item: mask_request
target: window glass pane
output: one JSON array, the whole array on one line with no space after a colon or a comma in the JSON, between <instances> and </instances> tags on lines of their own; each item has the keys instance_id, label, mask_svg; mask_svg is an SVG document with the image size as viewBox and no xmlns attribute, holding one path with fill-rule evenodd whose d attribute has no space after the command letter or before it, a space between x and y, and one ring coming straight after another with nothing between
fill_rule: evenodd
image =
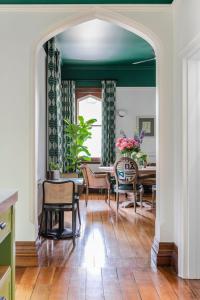
<instances>
[{"instance_id":1,"label":"window glass pane","mask_svg":"<svg viewBox=\"0 0 200 300\"><path fill-rule=\"evenodd\" d=\"M92 157L101 157L101 126L97 126L99 127L92 127L92 138L87 141L86 142L85 144L88 148L90 152Z\"/></svg>"},{"instance_id":2,"label":"window glass pane","mask_svg":"<svg viewBox=\"0 0 200 300\"><path fill-rule=\"evenodd\" d=\"M79 108L78 106L79 115L83 116L85 120L92 119L98 119L96 120L98 121L93 124L99 126L93 126L91 132L92 130L92 138L88 140L85 144L88 148L91 154L91 157L101 157L101 134L102 114L102 102L90 96L78 102Z\"/></svg>"},{"instance_id":3,"label":"window glass pane","mask_svg":"<svg viewBox=\"0 0 200 300\"><path fill-rule=\"evenodd\" d=\"M94 118L98 120L97 121L95 124L96 125L101 125L102 121L102 102L90 96L81 101L79 101L79 115L83 116L85 120L92 119Z\"/></svg>"}]
</instances>

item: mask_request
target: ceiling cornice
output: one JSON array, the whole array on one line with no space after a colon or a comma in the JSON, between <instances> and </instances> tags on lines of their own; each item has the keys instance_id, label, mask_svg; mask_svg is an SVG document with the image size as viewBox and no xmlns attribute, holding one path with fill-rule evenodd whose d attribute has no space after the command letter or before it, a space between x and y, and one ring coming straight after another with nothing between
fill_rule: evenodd
<instances>
[{"instance_id":1,"label":"ceiling cornice","mask_svg":"<svg viewBox=\"0 0 200 300\"><path fill-rule=\"evenodd\" d=\"M32 5L30 4L26 5L22 4L24 5L19 4L15 5L10 4L8 5L1 4L0 7L0 12L45 12L43 13L50 12L77 12L77 5L81 12L88 11L88 8L93 9L101 8L102 9L109 9L116 12L157 12L164 11L172 9L172 4L72 4L74 5L68 4L52 4L54 5L44 4L39 5L37 4Z\"/></svg>"},{"instance_id":2,"label":"ceiling cornice","mask_svg":"<svg viewBox=\"0 0 200 300\"><path fill-rule=\"evenodd\" d=\"M179 0L173 0L173 3L172 1L171 5L173 8L177 5L177 3L181 1Z\"/></svg>"},{"instance_id":3,"label":"ceiling cornice","mask_svg":"<svg viewBox=\"0 0 200 300\"><path fill-rule=\"evenodd\" d=\"M155 65L147 66L131 65L127 66L129 65L70 65L66 63L63 60L62 65L62 67L72 70L93 70L97 71L101 70L104 71L109 69L110 70L119 70L123 71L130 70L137 70L135 71L142 70L153 70L155 69Z\"/></svg>"}]
</instances>

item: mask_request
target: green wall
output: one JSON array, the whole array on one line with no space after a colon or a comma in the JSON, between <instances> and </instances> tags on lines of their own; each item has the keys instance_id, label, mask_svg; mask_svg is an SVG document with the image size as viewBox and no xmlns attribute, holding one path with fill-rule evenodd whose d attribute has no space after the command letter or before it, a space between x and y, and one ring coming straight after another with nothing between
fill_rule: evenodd
<instances>
[{"instance_id":1,"label":"green wall","mask_svg":"<svg viewBox=\"0 0 200 300\"><path fill-rule=\"evenodd\" d=\"M62 79L69 80L74 80L77 82L77 86L81 87L84 86L92 86L101 87L101 80L108 79L112 79L117 81L117 86L125 87L154 87L156 84L156 78L155 73L156 75L155 69L156 70L155 64L151 64L144 66L132 65L134 66L71 66L66 64L62 66Z\"/></svg>"}]
</instances>

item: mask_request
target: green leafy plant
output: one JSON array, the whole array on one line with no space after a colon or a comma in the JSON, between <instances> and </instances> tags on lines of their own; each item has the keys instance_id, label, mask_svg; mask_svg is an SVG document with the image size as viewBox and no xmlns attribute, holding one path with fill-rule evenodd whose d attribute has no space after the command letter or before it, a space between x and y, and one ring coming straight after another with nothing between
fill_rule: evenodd
<instances>
[{"instance_id":1,"label":"green leafy plant","mask_svg":"<svg viewBox=\"0 0 200 300\"><path fill-rule=\"evenodd\" d=\"M59 170L59 164L54 162L50 162L49 165L49 170L52 171Z\"/></svg>"},{"instance_id":2,"label":"green leafy plant","mask_svg":"<svg viewBox=\"0 0 200 300\"><path fill-rule=\"evenodd\" d=\"M131 154L131 158L135 160L141 165L145 165L147 162L147 154L140 150L139 152L132 152Z\"/></svg>"},{"instance_id":3,"label":"green leafy plant","mask_svg":"<svg viewBox=\"0 0 200 300\"><path fill-rule=\"evenodd\" d=\"M91 138L92 134L91 133L92 125L98 120L94 119L90 119L86 121L84 120L83 116L79 116L77 124L73 123L66 119L64 119L66 126L65 130L67 141L69 141L69 148L67 148L67 154L66 158L67 162L67 171L74 172L78 171L80 168L81 163L84 161L90 161L91 159L91 155L89 151L87 146L84 145L87 140Z\"/></svg>"}]
</instances>

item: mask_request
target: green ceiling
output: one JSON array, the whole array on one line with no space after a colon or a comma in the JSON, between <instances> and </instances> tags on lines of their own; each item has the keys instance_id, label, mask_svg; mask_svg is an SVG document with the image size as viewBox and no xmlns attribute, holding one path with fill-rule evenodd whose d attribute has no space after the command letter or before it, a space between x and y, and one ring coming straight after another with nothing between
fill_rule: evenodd
<instances>
[{"instance_id":1,"label":"green ceiling","mask_svg":"<svg viewBox=\"0 0 200 300\"><path fill-rule=\"evenodd\" d=\"M170 4L174 1L172 0L122 0L97 0L0 0L0 4Z\"/></svg>"},{"instance_id":2,"label":"green ceiling","mask_svg":"<svg viewBox=\"0 0 200 300\"><path fill-rule=\"evenodd\" d=\"M142 38L118 26L101 20L95 19L73 27L62 33L56 36L56 45L61 52L62 62L62 79L74 79L78 86L99 86L102 79L115 79L118 86L155 86L155 76L156 64L155 60L145 62L146 60L156 57L153 48ZM135 62L140 62L145 61L144 63L132 64Z\"/></svg>"},{"instance_id":3,"label":"green ceiling","mask_svg":"<svg viewBox=\"0 0 200 300\"><path fill-rule=\"evenodd\" d=\"M131 65L136 62L147 60L155 57L154 51L150 45L142 38L116 25L103 21L95 19L73 27L60 34L56 38L56 43L61 52L62 61L64 64L77 65Z\"/></svg>"}]
</instances>

